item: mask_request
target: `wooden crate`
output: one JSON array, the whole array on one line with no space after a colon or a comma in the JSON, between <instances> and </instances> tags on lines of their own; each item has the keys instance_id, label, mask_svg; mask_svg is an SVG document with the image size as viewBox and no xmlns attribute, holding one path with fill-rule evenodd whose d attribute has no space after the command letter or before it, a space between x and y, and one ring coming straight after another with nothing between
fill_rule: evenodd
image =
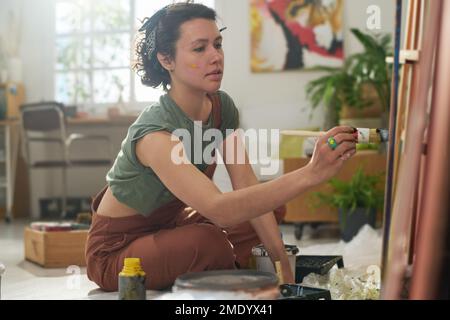
<instances>
[{"instance_id":1,"label":"wooden crate","mask_svg":"<svg viewBox=\"0 0 450 320\"><path fill-rule=\"evenodd\" d=\"M25 258L38 264L46 268L55 268L66 267L71 265L84 266L86 265L85 256L85 247L88 231L86 230L62 231L58 231L46 232L34 230L28 227L26 227L24 233Z\"/></svg>"}]
</instances>

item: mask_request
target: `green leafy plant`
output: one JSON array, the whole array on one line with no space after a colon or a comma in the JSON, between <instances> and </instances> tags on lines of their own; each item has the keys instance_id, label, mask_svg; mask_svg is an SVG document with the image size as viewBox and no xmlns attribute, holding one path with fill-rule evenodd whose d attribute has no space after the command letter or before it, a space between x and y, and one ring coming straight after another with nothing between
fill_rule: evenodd
<instances>
[{"instance_id":1,"label":"green leafy plant","mask_svg":"<svg viewBox=\"0 0 450 320\"><path fill-rule=\"evenodd\" d=\"M381 104L383 111L388 111L390 100L391 72L392 67L386 63L386 57L390 55L392 51L390 34L378 35L373 35L364 33L357 29L351 29L352 34L357 38L364 48L363 52L351 55L345 61L343 67L338 68L319 66L313 69L316 71L321 71L327 74L308 83L306 87L306 94L314 109L322 103L326 106L331 114L332 121L336 124L339 122L339 114L343 106L360 109L373 105L375 101L364 94L364 88L370 87L375 90L378 102Z\"/></svg>"},{"instance_id":2,"label":"green leafy plant","mask_svg":"<svg viewBox=\"0 0 450 320\"><path fill-rule=\"evenodd\" d=\"M342 223L344 227L348 217L354 212L356 208L365 208L367 215L371 209L379 209L383 207L384 199L384 194L382 189L380 189L380 185L383 181L384 174L382 173L374 175L365 174L360 166L353 176L350 181L343 181L335 178L331 179L328 183L332 190L328 193L321 192L317 192L312 195L315 197L316 202L315 206L328 205L328 206L343 210L343 219Z\"/></svg>"}]
</instances>

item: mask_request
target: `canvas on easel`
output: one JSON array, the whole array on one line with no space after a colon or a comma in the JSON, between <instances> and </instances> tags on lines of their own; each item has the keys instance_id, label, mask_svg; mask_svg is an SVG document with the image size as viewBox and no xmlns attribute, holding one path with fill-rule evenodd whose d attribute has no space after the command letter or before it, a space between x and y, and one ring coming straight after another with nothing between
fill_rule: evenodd
<instances>
[{"instance_id":1,"label":"canvas on easel","mask_svg":"<svg viewBox=\"0 0 450 320\"><path fill-rule=\"evenodd\" d=\"M391 123L398 130L396 136L390 142L398 144L390 148L390 157L396 161L389 161L389 168L394 174L391 180L393 192L391 213L387 222L390 227L385 229L383 252L383 274L382 299L388 299L437 297L436 284L439 280L438 265L442 266L442 245L446 236L446 208L448 204L448 197L444 195L445 190L436 187L448 183L441 174L436 174L436 170L448 171L448 161L443 163L442 158L448 148L447 144L441 148L443 155L435 151L432 158L428 152L430 146L437 147L431 140L430 134L443 135L448 127L448 93L448 89L439 91L444 82L438 76L450 72L449 65L442 58L442 49L448 48L448 41L442 36L449 33L450 6L439 0L428 2L410 0L406 45L417 45L421 48L419 61L402 69L402 83L399 87L399 106L395 124ZM427 253L423 248L432 249L434 241L437 251ZM439 119L440 126L433 127L433 120ZM434 282L435 286L425 286L424 278L428 280L430 285ZM435 114L447 115L447 119L441 119ZM435 172L434 179L429 176L429 172ZM423 14L424 24L419 23ZM424 275L427 266L429 274ZM437 221L441 222L440 229ZM414 290L410 290L411 283Z\"/></svg>"}]
</instances>

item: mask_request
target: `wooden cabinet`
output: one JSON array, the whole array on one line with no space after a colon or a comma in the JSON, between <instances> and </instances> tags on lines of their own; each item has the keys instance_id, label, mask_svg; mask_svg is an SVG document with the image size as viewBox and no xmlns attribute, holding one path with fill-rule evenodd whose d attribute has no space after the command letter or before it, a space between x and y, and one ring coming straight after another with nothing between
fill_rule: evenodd
<instances>
[{"instance_id":1,"label":"wooden cabinet","mask_svg":"<svg viewBox=\"0 0 450 320\"><path fill-rule=\"evenodd\" d=\"M0 84L0 215L5 214L7 219L12 218L12 214L14 202L16 174L19 163L20 127L19 121L20 111L20 106L24 101L24 93L23 86L19 84L8 83L6 84ZM27 199L23 198L17 200L27 203Z\"/></svg>"},{"instance_id":2,"label":"wooden cabinet","mask_svg":"<svg viewBox=\"0 0 450 320\"><path fill-rule=\"evenodd\" d=\"M313 208L313 192L331 192L329 186L325 183L311 189L307 192L302 194L287 204L287 213L285 219L286 222L301 223L334 222L338 222L338 214L336 209L323 206L318 208ZM373 151L359 151L357 154L346 162L336 178L348 181L361 165L365 173L374 174L386 171L386 155ZM284 172L287 173L305 166L310 160L309 158L293 158L291 159L284 159ZM379 212L379 219L382 217Z\"/></svg>"}]
</instances>

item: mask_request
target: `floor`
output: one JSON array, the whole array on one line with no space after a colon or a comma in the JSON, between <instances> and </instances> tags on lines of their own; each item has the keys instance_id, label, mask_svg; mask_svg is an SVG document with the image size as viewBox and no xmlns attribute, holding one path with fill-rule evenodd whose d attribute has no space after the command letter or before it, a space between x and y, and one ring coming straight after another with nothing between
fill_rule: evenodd
<instances>
[{"instance_id":1,"label":"floor","mask_svg":"<svg viewBox=\"0 0 450 320\"><path fill-rule=\"evenodd\" d=\"M117 299L117 292L111 293L105 293L98 289L97 285L87 279L85 268L72 270L60 269L45 269L31 262L24 260L23 237L24 226L29 222L25 220L15 220L12 224L6 224L0 221L0 263L5 265L6 271L0 278L1 299ZM339 251L339 233L335 226L327 225L321 226L317 229L305 228L301 241L294 239L294 225L281 225L281 230L285 244L296 244L302 252L311 252L309 248L313 248L314 254L320 254L321 248L326 248L334 252ZM147 299L155 298L162 294L161 292L147 291Z\"/></svg>"}]
</instances>

